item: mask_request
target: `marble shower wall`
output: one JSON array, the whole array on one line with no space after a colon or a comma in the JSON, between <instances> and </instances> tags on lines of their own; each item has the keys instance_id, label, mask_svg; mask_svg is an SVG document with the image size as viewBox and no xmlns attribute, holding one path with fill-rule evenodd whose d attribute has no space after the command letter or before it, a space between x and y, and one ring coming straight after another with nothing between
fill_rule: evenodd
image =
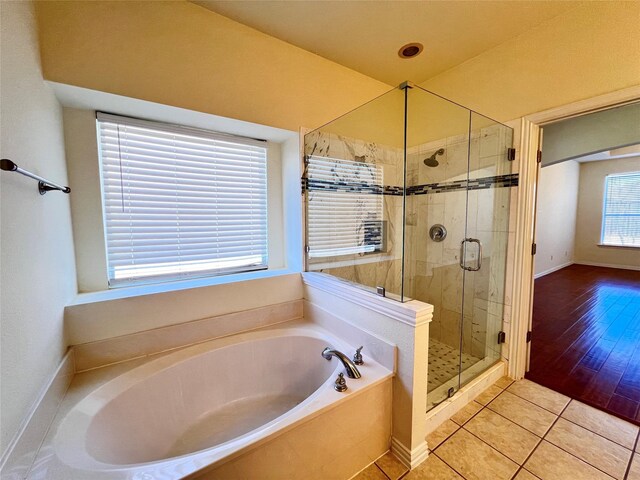
<instances>
[{"instance_id":1,"label":"marble shower wall","mask_svg":"<svg viewBox=\"0 0 640 480\"><path fill-rule=\"evenodd\" d=\"M305 155L311 155L371 164L382 168L382 187L397 187L383 196L383 218L386 222L386 251L381 253L356 254L334 257L308 258L308 270L319 271L372 288L382 285L391 296L401 294L402 278L402 247L403 201L402 190L404 186L404 149L396 148L338 135L334 133L317 130L305 135ZM308 193L310 202L314 201L314 192L312 188ZM366 212L354 212L354 215L366 215ZM366 219L362 216L356 224Z\"/></svg>"},{"instance_id":2,"label":"marble shower wall","mask_svg":"<svg viewBox=\"0 0 640 480\"><path fill-rule=\"evenodd\" d=\"M430 185L426 194L415 194L407 197L406 239L405 290L408 295L434 305L434 314L429 336L454 348L459 349L461 328L463 352L479 358L499 358L501 349L497 342L497 336L503 325L506 255L509 227L509 206L513 188L500 185L513 185L516 181L509 177L496 181L495 177L511 175L511 162L506 161L506 148L511 145L511 130L499 125L472 131L470 143L467 135L452 137L411 148L407 153L407 183L409 191L422 192L416 185ZM460 267L460 241L467 236L480 239L483 245L482 268L476 272L464 272ZM443 224L447 230L447 237L441 242L432 241L427 233L433 224ZM427 167L422 161L440 148L444 148L444 154L436 157L439 163L438 167ZM464 187L457 189L455 182L466 180L468 163L471 171L469 179L473 189L468 191ZM474 264L477 260L476 249L470 248L467 254L467 264ZM493 178L492 182L473 180Z\"/></svg>"}]
</instances>

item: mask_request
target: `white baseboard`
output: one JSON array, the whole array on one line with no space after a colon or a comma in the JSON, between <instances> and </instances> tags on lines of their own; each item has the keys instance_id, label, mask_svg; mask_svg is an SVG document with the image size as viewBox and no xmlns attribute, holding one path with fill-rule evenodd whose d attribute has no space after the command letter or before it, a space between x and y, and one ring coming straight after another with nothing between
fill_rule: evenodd
<instances>
[{"instance_id":1,"label":"white baseboard","mask_svg":"<svg viewBox=\"0 0 640 480\"><path fill-rule=\"evenodd\" d=\"M25 417L19 429L0 459L0 478L21 479L26 478L35 460L40 447L58 410L59 405L64 397L73 377L75 368L74 366L73 351L69 350L62 360L58 367L41 391L38 397Z\"/></svg>"},{"instance_id":2,"label":"white baseboard","mask_svg":"<svg viewBox=\"0 0 640 480\"><path fill-rule=\"evenodd\" d=\"M534 279L537 279L564 268L574 264L575 262L571 261L560 265L556 266L534 275Z\"/></svg>"},{"instance_id":3,"label":"white baseboard","mask_svg":"<svg viewBox=\"0 0 640 480\"><path fill-rule=\"evenodd\" d=\"M640 266L623 265L615 264L610 264L594 262L582 261L575 261L574 263L576 264L590 266L602 267L629 270L640 271Z\"/></svg>"},{"instance_id":4,"label":"white baseboard","mask_svg":"<svg viewBox=\"0 0 640 480\"><path fill-rule=\"evenodd\" d=\"M413 469L427 459L429 453L426 441L424 441L411 451L402 443L392 436L391 443L391 451L401 463L410 469Z\"/></svg>"}]
</instances>

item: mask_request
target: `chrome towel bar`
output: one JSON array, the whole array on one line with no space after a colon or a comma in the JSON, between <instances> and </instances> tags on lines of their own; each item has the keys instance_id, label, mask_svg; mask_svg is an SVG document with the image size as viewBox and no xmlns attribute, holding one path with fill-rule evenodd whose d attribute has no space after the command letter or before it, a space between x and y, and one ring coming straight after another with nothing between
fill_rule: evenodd
<instances>
[{"instance_id":1,"label":"chrome towel bar","mask_svg":"<svg viewBox=\"0 0 640 480\"><path fill-rule=\"evenodd\" d=\"M38 190L41 195L43 195L49 191L56 190L63 191L61 192L68 194L72 190L67 186L62 186L47 180L37 175L18 167L14 162L8 159L0 159L0 169L6 171L13 171L34 179L38 181Z\"/></svg>"}]
</instances>

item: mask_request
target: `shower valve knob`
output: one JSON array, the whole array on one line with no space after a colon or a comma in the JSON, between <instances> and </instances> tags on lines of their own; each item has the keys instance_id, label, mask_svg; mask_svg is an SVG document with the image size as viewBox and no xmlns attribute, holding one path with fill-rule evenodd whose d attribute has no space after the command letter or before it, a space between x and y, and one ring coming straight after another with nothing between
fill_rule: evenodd
<instances>
[{"instance_id":1,"label":"shower valve knob","mask_svg":"<svg viewBox=\"0 0 640 480\"><path fill-rule=\"evenodd\" d=\"M364 364L363 359L361 352L363 348L363 346L360 346L356 351L353 357L353 363L356 365L362 365Z\"/></svg>"}]
</instances>

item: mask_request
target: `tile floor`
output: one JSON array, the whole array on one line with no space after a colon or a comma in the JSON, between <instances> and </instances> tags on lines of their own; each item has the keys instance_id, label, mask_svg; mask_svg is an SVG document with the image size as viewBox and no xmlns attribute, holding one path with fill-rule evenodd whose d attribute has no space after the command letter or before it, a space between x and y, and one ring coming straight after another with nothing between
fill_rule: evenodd
<instances>
[{"instance_id":1,"label":"tile floor","mask_svg":"<svg viewBox=\"0 0 640 480\"><path fill-rule=\"evenodd\" d=\"M438 387L442 385L458 374L460 366L460 362L462 362L462 372L481 360L482 359L464 353L460 356L459 350L434 339L429 339L428 366L428 392L431 392Z\"/></svg>"},{"instance_id":2,"label":"tile floor","mask_svg":"<svg viewBox=\"0 0 640 480\"><path fill-rule=\"evenodd\" d=\"M389 453L382 457L358 475L353 480L512 480L640 480L640 448L638 444L639 428L635 425L596 409L527 380L515 382L503 377L426 438L431 452L427 460L411 472Z\"/></svg>"}]
</instances>

